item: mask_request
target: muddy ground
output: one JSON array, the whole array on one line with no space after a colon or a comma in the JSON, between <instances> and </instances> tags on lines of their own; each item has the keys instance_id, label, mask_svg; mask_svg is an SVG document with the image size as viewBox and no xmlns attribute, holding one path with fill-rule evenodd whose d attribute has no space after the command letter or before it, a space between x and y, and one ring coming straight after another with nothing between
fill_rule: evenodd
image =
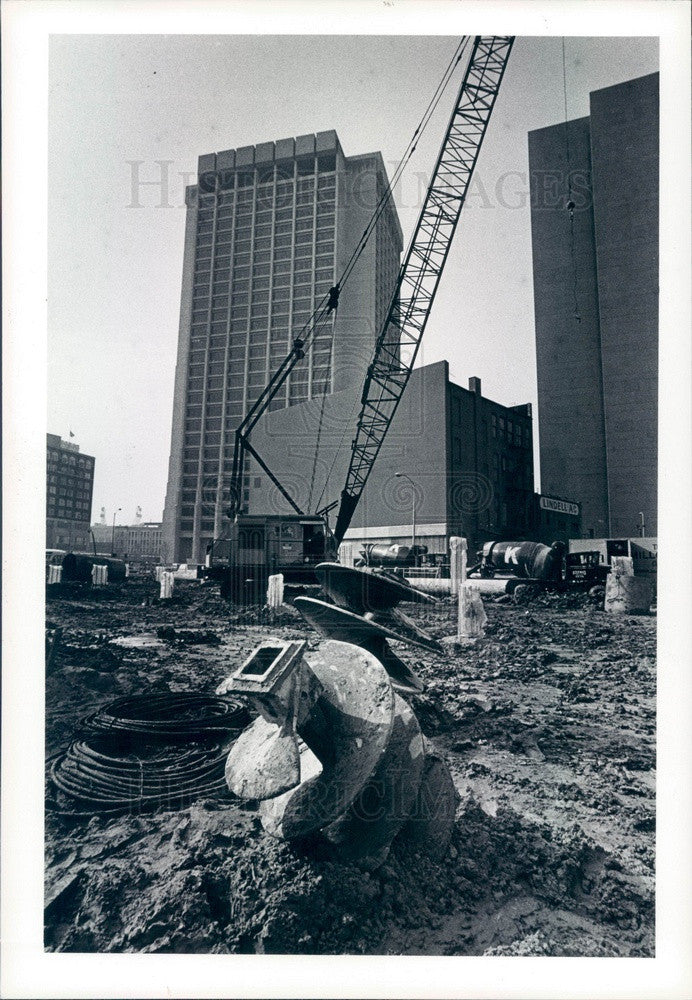
<instances>
[{"instance_id":1,"label":"muddy ground","mask_svg":"<svg viewBox=\"0 0 692 1000\"><path fill-rule=\"evenodd\" d=\"M655 616L611 616L580 595L563 595L518 605L506 597L486 600L487 638L461 655L448 659L402 646L397 650L429 684L426 693L411 700L424 732L448 760L460 797L451 847L441 861L418 855L397 841L385 865L372 873L299 854L264 833L253 804L203 799L182 810L128 816L69 819L47 809L45 948L55 951L106 952L646 956L654 954L655 736ZM121 586L47 599L47 622L64 630L46 677L46 760L70 743L82 717L122 695L188 690L210 693L265 636L306 637L306 628L292 607L270 619L270 611L232 611L214 592L194 583L178 583L172 603L149 603L159 591L154 579L131 580ZM406 611L439 638L454 632L455 609L449 600L426 612L408 605ZM160 626L214 633L220 643L181 644L170 630L157 639ZM126 639L150 635L148 645Z\"/></svg>"}]
</instances>

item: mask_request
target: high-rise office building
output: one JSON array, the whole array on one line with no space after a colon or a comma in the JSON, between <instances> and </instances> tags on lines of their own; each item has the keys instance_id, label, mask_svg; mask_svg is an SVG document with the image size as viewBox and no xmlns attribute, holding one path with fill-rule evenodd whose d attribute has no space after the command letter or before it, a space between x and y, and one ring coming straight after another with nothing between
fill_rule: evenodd
<instances>
[{"instance_id":1,"label":"high-rise office building","mask_svg":"<svg viewBox=\"0 0 692 1000\"><path fill-rule=\"evenodd\" d=\"M655 536L657 527L658 218L658 74L652 74L591 93L589 116L529 133L541 478L543 492L573 498L581 503L582 534L594 537L628 537L642 529Z\"/></svg>"},{"instance_id":2,"label":"high-rise office building","mask_svg":"<svg viewBox=\"0 0 692 1000\"><path fill-rule=\"evenodd\" d=\"M202 561L207 544L224 529L235 429L285 356L323 297L337 281L359 241L388 182L380 153L345 157L334 130L203 155L199 159L197 184L188 188L181 307L168 485L164 515L164 559ZM334 318L322 328L270 407L287 408L361 383L390 300L400 262L403 235L391 200L378 220L375 232L356 264ZM243 501L248 501L252 466L246 465Z\"/></svg>"}]
</instances>

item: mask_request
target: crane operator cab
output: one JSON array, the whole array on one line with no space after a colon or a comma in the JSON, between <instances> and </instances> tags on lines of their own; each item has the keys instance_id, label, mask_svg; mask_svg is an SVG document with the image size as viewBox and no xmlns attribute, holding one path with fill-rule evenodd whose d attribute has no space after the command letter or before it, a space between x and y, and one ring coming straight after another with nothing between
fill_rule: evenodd
<instances>
[{"instance_id":1,"label":"crane operator cab","mask_svg":"<svg viewBox=\"0 0 692 1000\"><path fill-rule=\"evenodd\" d=\"M321 562L335 558L336 546L323 517L307 515L239 515L229 530L229 537L214 541L213 552L208 554L205 578L220 581L222 597L241 603L261 601L270 575L282 573L286 583L301 584L317 584L314 567Z\"/></svg>"}]
</instances>

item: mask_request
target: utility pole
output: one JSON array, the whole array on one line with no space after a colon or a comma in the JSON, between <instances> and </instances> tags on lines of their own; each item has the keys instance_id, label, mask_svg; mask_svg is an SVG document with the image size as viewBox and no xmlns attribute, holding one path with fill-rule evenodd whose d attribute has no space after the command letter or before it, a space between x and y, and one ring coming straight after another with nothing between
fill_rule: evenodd
<instances>
[{"instance_id":1,"label":"utility pole","mask_svg":"<svg viewBox=\"0 0 692 1000\"><path fill-rule=\"evenodd\" d=\"M114 557L116 555L114 546L115 532L115 524L117 513L123 509L118 507L114 512L113 517L112 527L111 548L111 556Z\"/></svg>"}]
</instances>

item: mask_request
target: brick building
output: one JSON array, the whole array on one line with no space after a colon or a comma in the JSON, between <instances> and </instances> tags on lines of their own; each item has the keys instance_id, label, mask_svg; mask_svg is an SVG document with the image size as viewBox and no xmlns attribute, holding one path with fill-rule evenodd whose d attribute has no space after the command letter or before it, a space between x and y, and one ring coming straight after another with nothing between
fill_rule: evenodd
<instances>
[{"instance_id":1,"label":"brick building","mask_svg":"<svg viewBox=\"0 0 692 1000\"><path fill-rule=\"evenodd\" d=\"M506 407L482 396L480 378L471 378L468 390L450 381L448 363L443 361L414 370L346 536L347 541L411 542L414 495L417 543L426 545L431 554L446 554L450 535L466 535L472 548L492 539L531 538L537 530L533 485L532 414L530 404ZM284 413L268 413L253 431L253 445L304 510L312 510L337 499L344 484L357 415L353 404L359 397L355 391L343 391L326 398L324 409L316 399ZM250 484L250 513L290 512L287 503L263 473L256 474ZM320 448L315 462L315 446L321 422Z\"/></svg>"}]
</instances>

